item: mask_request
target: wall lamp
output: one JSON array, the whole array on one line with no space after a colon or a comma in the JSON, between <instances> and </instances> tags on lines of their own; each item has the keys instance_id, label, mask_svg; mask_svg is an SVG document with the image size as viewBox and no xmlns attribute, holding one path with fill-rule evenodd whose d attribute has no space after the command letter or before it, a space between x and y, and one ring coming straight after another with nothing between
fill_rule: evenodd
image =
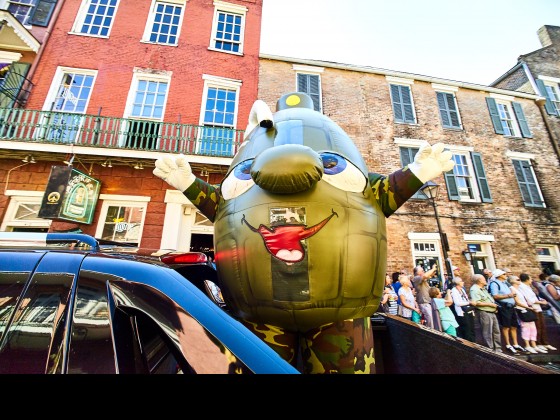
<instances>
[{"instance_id":1,"label":"wall lamp","mask_svg":"<svg viewBox=\"0 0 560 420\"><path fill-rule=\"evenodd\" d=\"M138 162L134 165L134 169L143 169L143 164L140 162Z\"/></svg>"},{"instance_id":2,"label":"wall lamp","mask_svg":"<svg viewBox=\"0 0 560 420\"><path fill-rule=\"evenodd\" d=\"M469 263L473 264L474 262L473 260L476 254L476 251L472 251L469 249L462 251L462 252L465 258Z\"/></svg>"},{"instance_id":3,"label":"wall lamp","mask_svg":"<svg viewBox=\"0 0 560 420\"><path fill-rule=\"evenodd\" d=\"M106 167L107 167L111 168L112 166L111 160L108 159L106 160L102 163L101 162L101 166Z\"/></svg>"},{"instance_id":4,"label":"wall lamp","mask_svg":"<svg viewBox=\"0 0 560 420\"><path fill-rule=\"evenodd\" d=\"M27 163L36 163L35 159L34 159L33 155L27 155L23 160L22 158L22 162Z\"/></svg>"},{"instance_id":5,"label":"wall lamp","mask_svg":"<svg viewBox=\"0 0 560 420\"><path fill-rule=\"evenodd\" d=\"M67 158L62 162L69 166L72 166L73 162L75 158L75 157L74 153L70 158L70 159Z\"/></svg>"}]
</instances>

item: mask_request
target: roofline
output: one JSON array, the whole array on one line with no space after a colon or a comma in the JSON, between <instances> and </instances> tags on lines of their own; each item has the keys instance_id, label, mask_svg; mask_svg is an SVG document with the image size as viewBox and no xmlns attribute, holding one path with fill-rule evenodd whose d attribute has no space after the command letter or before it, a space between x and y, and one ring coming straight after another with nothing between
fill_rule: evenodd
<instances>
[{"instance_id":1,"label":"roofline","mask_svg":"<svg viewBox=\"0 0 560 420\"><path fill-rule=\"evenodd\" d=\"M27 45L28 49L23 49L37 53L41 45L39 41L14 17L11 13L5 10L0 10L0 21L6 25L12 28L15 34Z\"/></svg>"},{"instance_id":2,"label":"roofline","mask_svg":"<svg viewBox=\"0 0 560 420\"><path fill-rule=\"evenodd\" d=\"M331 62L318 60L304 59L266 54L261 54L259 54L259 59L266 59L317 66L368 73L405 78L428 82L431 83L436 83L468 89L501 94L517 97L535 100L541 100L545 98L538 95L496 88L489 86L471 83L456 81L411 73L400 72L392 70L377 68L373 67Z\"/></svg>"},{"instance_id":3,"label":"roofline","mask_svg":"<svg viewBox=\"0 0 560 420\"><path fill-rule=\"evenodd\" d=\"M516 71L521 67L522 67L522 62L520 61L518 61L518 63L505 73L500 76L489 85L492 86L502 81L502 80Z\"/></svg>"}]
</instances>

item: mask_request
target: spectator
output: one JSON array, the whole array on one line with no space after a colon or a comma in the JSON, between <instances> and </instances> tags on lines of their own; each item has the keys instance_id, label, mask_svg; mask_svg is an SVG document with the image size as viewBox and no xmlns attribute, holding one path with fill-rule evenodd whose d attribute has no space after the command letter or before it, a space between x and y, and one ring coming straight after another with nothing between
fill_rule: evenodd
<instances>
[{"instance_id":1,"label":"spectator","mask_svg":"<svg viewBox=\"0 0 560 420\"><path fill-rule=\"evenodd\" d=\"M472 277L472 285L469 292L471 300L477 311L477 317L480 327L484 345L496 352L502 353L500 328L496 314L498 310L498 305L487 290L487 280L483 274L474 274Z\"/></svg>"},{"instance_id":2,"label":"spectator","mask_svg":"<svg viewBox=\"0 0 560 420\"><path fill-rule=\"evenodd\" d=\"M535 321L525 321L521 318L519 319L521 331L521 336L524 342L526 352L535 354L540 353L547 353L547 350L542 350L538 348L536 344L537 332ZM523 294L519 289L521 282L517 276L511 275L509 279L511 285L510 289L514 294L514 299L516 304L515 308L517 310L534 312L535 311L531 305L529 305Z\"/></svg>"},{"instance_id":3,"label":"spectator","mask_svg":"<svg viewBox=\"0 0 560 420\"><path fill-rule=\"evenodd\" d=\"M391 315L397 315L398 306L397 301L398 297L392 285L392 278L388 273L386 276L386 281L381 302L382 307L384 312Z\"/></svg>"},{"instance_id":4,"label":"spectator","mask_svg":"<svg viewBox=\"0 0 560 420\"><path fill-rule=\"evenodd\" d=\"M429 294L432 299L433 304L437 309L441 323L442 331L452 336L457 336L456 328L459 326L453 313L450 308L453 302L450 291L446 292L446 298L443 300L441 291L436 287L431 287L429 290Z\"/></svg>"},{"instance_id":5,"label":"spectator","mask_svg":"<svg viewBox=\"0 0 560 420\"><path fill-rule=\"evenodd\" d=\"M491 276L492 278L492 273L490 269L486 268L485 267L482 271L482 275L485 277L486 281L486 285L488 285L488 281L489 283Z\"/></svg>"},{"instance_id":6,"label":"spectator","mask_svg":"<svg viewBox=\"0 0 560 420\"><path fill-rule=\"evenodd\" d=\"M398 314L404 318L411 320L412 316L412 312L414 311L421 315L421 312L413 293L411 287L411 281L407 275L400 275L399 278L401 285L399 292L400 301L399 310Z\"/></svg>"},{"instance_id":7,"label":"spectator","mask_svg":"<svg viewBox=\"0 0 560 420\"><path fill-rule=\"evenodd\" d=\"M551 297L556 301L560 303L560 276L555 274L551 274L547 279L546 289ZM560 312L555 307L551 305L551 309L553 317L556 323L560 325Z\"/></svg>"},{"instance_id":8,"label":"spectator","mask_svg":"<svg viewBox=\"0 0 560 420\"><path fill-rule=\"evenodd\" d=\"M429 289L430 287L428 281L436 271L437 267L434 265L429 271L425 272L422 266L418 265L413 269L414 276L412 282L416 291L416 299L425 321L426 327L434 328L434 325L432 313L431 299L429 295Z\"/></svg>"},{"instance_id":9,"label":"spectator","mask_svg":"<svg viewBox=\"0 0 560 420\"><path fill-rule=\"evenodd\" d=\"M514 308L515 305L514 294L510 289L506 279L506 271L499 269L493 271L491 280L488 287L490 293L499 306L498 315L498 320L501 327L502 334L506 349L516 355L519 351L524 351L523 347L518 344L517 337L518 320Z\"/></svg>"},{"instance_id":10,"label":"spectator","mask_svg":"<svg viewBox=\"0 0 560 420\"><path fill-rule=\"evenodd\" d=\"M476 341L475 330L474 326L475 320L474 305L473 307L464 288L464 283L461 277L456 276L453 281L454 286L451 290L451 295L454 305L454 311L459 327L457 332L459 337L474 342Z\"/></svg>"},{"instance_id":11,"label":"spectator","mask_svg":"<svg viewBox=\"0 0 560 420\"><path fill-rule=\"evenodd\" d=\"M548 341L547 333L543 311L541 305L547 305L547 300L538 297L532 286L533 281L530 275L526 273L521 273L519 277L521 283L518 288L519 292L523 295L528 304L533 308L537 316L535 323L537 331L537 337L536 341L537 349L544 350L546 353L549 350L556 350L556 348L549 344Z\"/></svg>"},{"instance_id":12,"label":"spectator","mask_svg":"<svg viewBox=\"0 0 560 420\"><path fill-rule=\"evenodd\" d=\"M393 272L392 275L392 282L393 288L398 297L398 293L399 289L401 286L399 279L400 274L406 274L401 271L401 273L397 272ZM397 303L400 304L400 298L397 299Z\"/></svg>"}]
</instances>

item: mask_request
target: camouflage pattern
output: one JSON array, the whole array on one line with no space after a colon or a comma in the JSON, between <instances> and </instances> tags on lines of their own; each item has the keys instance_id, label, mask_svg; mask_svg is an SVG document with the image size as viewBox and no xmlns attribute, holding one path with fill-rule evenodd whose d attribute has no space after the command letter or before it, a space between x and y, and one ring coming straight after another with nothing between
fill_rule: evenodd
<instances>
[{"instance_id":1,"label":"camouflage pattern","mask_svg":"<svg viewBox=\"0 0 560 420\"><path fill-rule=\"evenodd\" d=\"M362 319L347 320L329 324L308 330L304 333L297 333L288 331L276 326L266 324L240 321L276 351L283 358L303 373L308 374L375 374L374 344L370 318L360 318Z\"/></svg>"}]
</instances>

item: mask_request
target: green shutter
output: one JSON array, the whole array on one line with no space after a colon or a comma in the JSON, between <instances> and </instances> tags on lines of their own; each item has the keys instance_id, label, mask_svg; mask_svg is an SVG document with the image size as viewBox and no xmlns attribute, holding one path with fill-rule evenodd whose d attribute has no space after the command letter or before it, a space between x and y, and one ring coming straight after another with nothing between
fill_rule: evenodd
<instances>
[{"instance_id":1,"label":"green shutter","mask_svg":"<svg viewBox=\"0 0 560 420\"><path fill-rule=\"evenodd\" d=\"M39 0L36 5L30 17L29 23L33 25L42 26L47 27L49 22L56 4L58 0Z\"/></svg>"},{"instance_id":2,"label":"green shutter","mask_svg":"<svg viewBox=\"0 0 560 420\"><path fill-rule=\"evenodd\" d=\"M471 156L479 189L481 196L482 202L493 202L491 195L484 168L482 161L481 154L476 152L471 152Z\"/></svg>"},{"instance_id":3,"label":"green shutter","mask_svg":"<svg viewBox=\"0 0 560 420\"><path fill-rule=\"evenodd\" d=\"M551 98L548 97L548 93L545 86L543 81L537 78L536 83L538 88L540 92L540 96L542 96L546 98L545 106L545 110L546 110L548 115L557 115L554 105L552 102Z\"/></svg>"},{"instance_id":4,"label":"green shutter","mask_svg":"<svg viewBox=\"0 0 560 420\"><path fill-rule=\"evenodd\" d=\"M460 200L460 196L458 191L456 182L453 170L450 171L446 172L445 171L444 175L447 187L448 196L450 200L454 200L456 201Z\"/></svg>"},{"instance_id":5,"label":"green shutter","mask_svg":"<svg viewBox=\"0 0 560 420\"><path fill-rule=\"evenodd\" d=\"M30 64L18 62L10 63L9 69L2 84L0 84L0 107L12 108L17 100L26 76L29 70Z\"/></svg>"},{"instance_id":6,"label":"green shutter","mask_svg":"<svg viewBox=\"0 0 560 420\"><path fill-rule=\"evenodd\" d=\"M522 136L526 138L531 138L533 137L528 125L523 111L520 103L516 102L512 102L512 106L515 114L522 133Z\"/></svg>"},{"instance_id":7,"label":"green shutter","mask_svg":"<svg viewBox=\"0 0 560 420\"><path fill-rule=\"evenodd\" d=\"M499 115L499 113L496 104L495 99L487 97L486 100L490 114L491 119L494 127L495 132L498 134L504 134L504 132Z\"/></svg>"}]
</instances>

